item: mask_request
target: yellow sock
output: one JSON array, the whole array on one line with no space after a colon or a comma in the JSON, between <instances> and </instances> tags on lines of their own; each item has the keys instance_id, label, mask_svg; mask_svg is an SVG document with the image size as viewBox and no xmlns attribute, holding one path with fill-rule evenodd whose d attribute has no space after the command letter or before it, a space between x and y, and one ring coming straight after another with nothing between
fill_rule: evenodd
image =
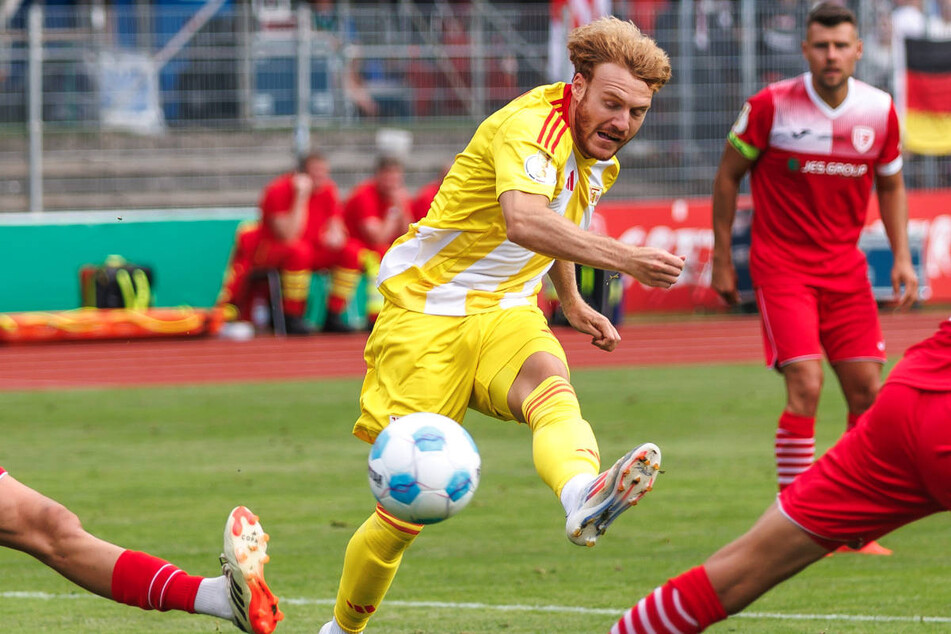
<instances>
[{"instance_id":1,"label":"yellow sock","mask_svg":"<svg viewBox=\"0 0 951 634\"><path fill-rule=\"evenodd\" d=\"M354 295L362 273L358 270L339 267L335 267L331 270L329 295L340 298L346 303L352 299Z\"/></svg>"},{"instance_id":2,"label":"yellow sock","mask_svg":"<svg viewBox=\"0 0 951 634\"><path fill-rule=\"evenodd\" d=\"M384 303L384 299L377 286L377 281L380 268L380 255L374 251L366 250L361 253L361 260L363 264L367 280L367 304L366 309L368 317L374 320L378 316L382 309Z\"/></svg>"},{"instance_id":3,"label":"yellow sock","mask_svg":"<svg viewBox=\"0 0 951 634\"><path fill-rule=\"evenodd\" d=\"M306 302L309 292L312 274L310 270L281 270L281 286L284 299L294 302Z\"/></svg>"},{"instance_id":4,"label":"yellow sock","mask_svg":"<svg viewBox=\"0 0 951 634\"><path fill-rule=\"evenodd\" d=\"M536 470L544 482L559 496L566 482L576 475L583 474L597 475L600 467L600 460L597 442L589 424L582 418L579 404L573 388L564 377L554 376L543 380L529 395L522 404L522 413L533 433L533 457Z\"/></svg>"},{"instance_id":5,"label":"yellow sock","mask_svg":"<svg viewBox=\"0 0 951 634\"><path fill-rule=\"evenodd\" d=\"M355 533L348 544L334 612L338 624L344 629L351 632L363 631L371 615L375 612L387 591L399 567L403 553L419 533L423 526L397 519L378 506L376 510Z\"/></svg>"},{"instance_id":6,"label":"yellow sock","mask_svg":"<svg viewBox=\"0 0 951 634\"><path fill-rule=\"evenodd\" d=\"M367 287L367 314L375 318L382 310L384 302L384 298L375 284L371 279Z\"/></svg>"}]
</instances>

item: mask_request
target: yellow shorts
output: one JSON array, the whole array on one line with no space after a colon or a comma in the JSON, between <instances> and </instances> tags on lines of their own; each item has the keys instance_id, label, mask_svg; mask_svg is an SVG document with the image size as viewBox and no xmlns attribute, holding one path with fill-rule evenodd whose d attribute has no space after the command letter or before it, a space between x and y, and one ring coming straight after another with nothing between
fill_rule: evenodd
<instances>
[{"instance_id":1,"label":"yellow shorts","mask_svg":"<svg viewBox=\"0 0 951 634\"><path fill-rule=\"evenodd\" d=\"M437 412L461 423L468 407L503 420L515 420L507 405L507 395L524 361L535 352L549 352L568 365L564 350L549 328L545 317L536 306L525 306L462 317L429 315L407 310L386 301L366 346L365 353L367 372L360 397L361 415L354 427L353 434L370 443L392 418L423 411Z\"/></svg>"}]
</instances>

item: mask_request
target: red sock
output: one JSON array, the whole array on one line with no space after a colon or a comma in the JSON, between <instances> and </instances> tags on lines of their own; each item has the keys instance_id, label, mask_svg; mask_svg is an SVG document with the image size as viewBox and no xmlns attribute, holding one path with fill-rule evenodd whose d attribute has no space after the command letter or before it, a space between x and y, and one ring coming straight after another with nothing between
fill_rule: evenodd
<instances>
[{"instance_id":1,"label":"red sock","mask_svg":"<svg viewBox=\"0 0 951 634\"><path fill-rule=\"evenodd\" d=\"M726 613L710 582L705 570L702 566L697 566L655 590L626 612L612 629L610 634L695 634L702 631L710 625L726 618Z\"/></svg>"},{"instance_id":2,"label":"red sock","mask_svg":"<svg viewBox=\"0 0 951 634\"><path fill-rule=\"evenodd\" d=\"M146 553L127 550L121 554L114 567L112 579L112 597L115 601L148 610L153 609L162 611L175 610L194 612L194 602L202 577L188 575L174 565Z\"/></svg>"},{"instance_id":3,"label":"red sock","mask_svg":"<svg viewBox=\"0 0 951 634\"><path fill-rule=\"evenodd\" d=\"M328 311L337 315L341 314L345 311L348 302L347 298L340 295L331 294L328 298Z\"/></svg>"},{"instance_id":4,"label":"red sock","mask_svg":"<svg viewBox=\"0 0 951 634\"><path fill-rule=\"evenodd\" d=\"M795 477L809 468L813 461L815 453L815 440L814 436L815 416L803 416L784 411L779 420L778 427L775 438L775 453L779 490L781 491L792 482Z\"/></svg>"},{"instance_id":5,"label":"red sock","mask_svg":"<svg viewBox=\"0 0 951 634\"><path fill-rule=\"evenodd\" d=\"M848 412L847 421L847 426L846 431L849 431L853 429L861 417L861 414L853 414L852 412Z\"/></svg>"}]
</instances>

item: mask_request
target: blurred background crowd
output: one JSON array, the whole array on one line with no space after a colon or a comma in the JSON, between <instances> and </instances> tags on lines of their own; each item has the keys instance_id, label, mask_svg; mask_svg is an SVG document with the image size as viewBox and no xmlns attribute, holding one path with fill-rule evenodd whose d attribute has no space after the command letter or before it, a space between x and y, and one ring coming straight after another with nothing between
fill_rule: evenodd
<instances>
[{"instance_id":1,"label":"blurred background crowd","mask_svg":"<svg viewBox=\"0 0 951 634\"><path fill-rule=\"evenodd\" d=\"M487 113L533 86L572 76L564 56L564 36L573 26L605 12L633 20L671 54L675 78L657 97L649 125L619 157L627 170L612 199L707 195L725 136L745 97L771 81L805 71L800 46L809 1L803 0L561 0L512 3L469 1L246 0L3 0L0 11L0 210L212 207L254 205L264 184L312 148L327 152L338 185L345 192L373 173L381 126L411 131L412 143L402 148L407 184L414 189L434 179ZM951 0L855 0L845 3L857 13L866 50L856 76L899 96L903 86L903 37L951 37ZM945 159L911 154L905 167L911 188L936 188L949 177Z\"/></svg>"}]
</instances>

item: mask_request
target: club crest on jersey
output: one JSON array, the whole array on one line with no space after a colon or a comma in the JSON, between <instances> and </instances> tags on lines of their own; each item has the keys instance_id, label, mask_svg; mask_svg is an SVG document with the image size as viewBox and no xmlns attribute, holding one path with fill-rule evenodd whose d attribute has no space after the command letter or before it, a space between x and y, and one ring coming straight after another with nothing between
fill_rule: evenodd
<instances>
[{"instance_id":1,"label":"club crest on jersey","mask_svg":"<svg viewBox=\"0 0 951 634\"><path fill-rule=\"evenodd\" d=\"M857 152L864 153L870 150L875 140L875 131L871 127L859 125L852 128L852 143Z\"/></svg>"},{"instance_id":2,"label":"club crest on jersey","mask_svg":"<svg viewBox=\"0 0 951 634\"><path fill-rule=\"evenodd\" d=\"M526 175L534 181L540 184L555 186L557 179L557 171L550 156L541 151L539 151L525 159L524 166Z\"/></svg>"},{"instance_id":3,"label":"club crest on jersey","mask_svg":"<svg viewBox=\"0 0 951 634\"><path fill-rule=\"evenodd\" d=\"M599 201L602 191L602 187L591 186L590 189L589 195L590 205L597 205Z\"/></svg>"}]
</instances>

